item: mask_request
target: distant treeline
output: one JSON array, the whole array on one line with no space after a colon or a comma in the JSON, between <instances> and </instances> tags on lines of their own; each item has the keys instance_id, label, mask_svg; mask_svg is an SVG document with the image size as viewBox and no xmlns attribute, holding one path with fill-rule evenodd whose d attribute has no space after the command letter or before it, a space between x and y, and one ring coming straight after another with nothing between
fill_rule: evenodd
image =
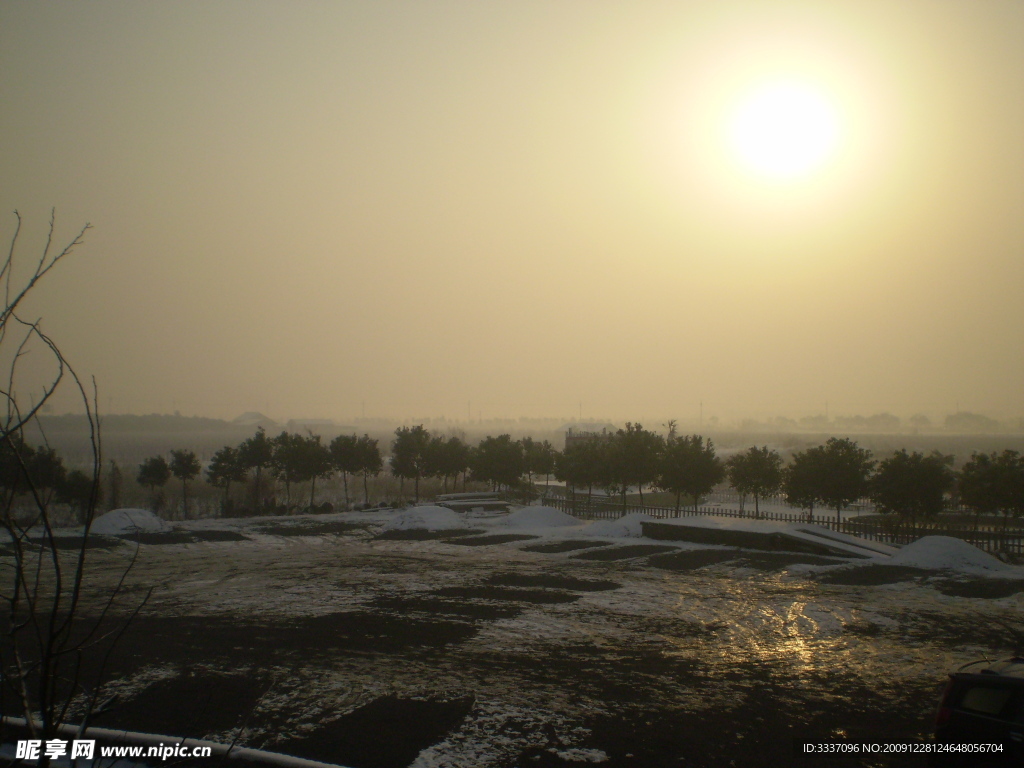
<instances>
[{"instance_id":1,"label":"distant treeline","mask_svg":"<svg viewBox=\"0 0 1024 768\"><path fill-rule=\"evenodd\" d=\"M346 509L351 507L349 480L361 480L364 506L370 503L369 481L386 470L400 482L398 500L404 496L404 481L412 481L414 499L419 500L421 479L436 478L444 491L471 482L526 495L535 494L535 476L555 476L574 494L599 489L620 497L625 510L628 492L653 489L674 493L678 512L684 498L696 505L717 486L725 481L743 497L753 497L756 515L762 498L783 495L789 504L806 510L811 521L816 507L834 510L837 516L859 499L870 498L879 510L916 521L938 515L951 500L980 514L1002 514L1005 520L1024 515L1024 456L1013 450L973 454L959 472L953 470L954 456L898 449L880 460L849 438L830 437L823 444L793 453L787 466L778 450L754 446L723 461L711 440L698 434L679 435L672 421L666 437L629 422L623 430L571 434L562 452L548 442L489 435L473 446L456 436L433 435L421 425L396 429L386 463L377 438L342 434L325 443L319 435L283 432L271 438L262 427L238 444L216 450L205 468L191 449L178 449L143 460L133 473L137 483L150 489L155 507L160 507L163 487L174 477L181 483L182 513L188 515L188 485L202 475L207 485L222 490L221 514L260 514L282 510L280 491L284 491L283 509L295 511L291 492L297 485L309 483L308 507L315 510L317 482L341 476ZM68 473L55 449L8 441L0 455L0 483L10 503L17 495L41 489L70 504L81 504L87 480L80 471ZM121 469L111 463L108 480L110 501L115 503ZM231 497L232 487L244 489L242 498Z\"/></svg>"}]
</instances>

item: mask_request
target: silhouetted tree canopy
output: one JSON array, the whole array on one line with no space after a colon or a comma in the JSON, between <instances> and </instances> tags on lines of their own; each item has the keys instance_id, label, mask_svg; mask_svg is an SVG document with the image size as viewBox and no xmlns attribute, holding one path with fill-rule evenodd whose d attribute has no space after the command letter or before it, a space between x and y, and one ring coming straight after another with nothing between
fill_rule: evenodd
<instances>
[{"instance_id":1,"label":"silhouetted tree canopy","mask_svg":"<svg viewBox=\"0 0 1024 768\"><path fill-rule=\"evenodd\" d=\"M871 481L871 497L880 513L891 513L908 518L913 525L918 519L935 516L943 510L945 502L945 494L953 488L954 476L951 466L954 458L936 452L926 456L918 452L909 453L903 448L882 461Z\"/></svg>"},{"instance_id":2,"label":"silhouetted tree canopy","mask_svg":"<svg viewBox=\"0 0 1024 768\"><path fill-rule=\"evenodd\" d=\"M661 488L676 494L676 515L679 515L681 495L692 497L695 511L699 503L700 497L710 492L725 477L725 467L717 455L712 441L699 435L677 437L671 429L661 461L658 484Z\"/></svg>"},{"instance_id":3,"label":"silhouetted tree canopy","mask_svg":"<svg viewBox=\"0 0 1024 768\"><path fill-rule=\"evenodd\" d=\"M732 456L727 463L727 470L731 485L740 493L753 495L755 502L755 516L760 517L759 502L760 498L773 495L779 491L783 481L782 460L778 452L763 445L763 447L750 447L746 452Z\"/></svg>"}]
</instances>

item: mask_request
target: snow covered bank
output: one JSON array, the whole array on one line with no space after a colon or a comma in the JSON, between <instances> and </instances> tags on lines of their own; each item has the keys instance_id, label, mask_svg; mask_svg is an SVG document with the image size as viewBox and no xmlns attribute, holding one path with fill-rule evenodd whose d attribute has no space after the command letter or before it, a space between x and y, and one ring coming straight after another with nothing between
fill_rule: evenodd
<instances>
[{"instance_id":1,"label":"snow covered bank","mask_svg":"<svg viewBox=\"0 0 1024 768\"><path fill-rule=\"evenodd\" d=\"M615 520L608 520L596 521L587 526L582 533L587 536L602 538L642 538L644 534L642 528L643 522L652 522L657 519L646 513L631 513Z\"/></svg>"},{"instance_id":2,"label":"snow covered bank","mask_svg":"<svg viewBox=\"0 0 1024 768\"><path fill-rule=\"evenodd\" d=\"M455 512L449 509L433 505L424 505L411 508L397 514L385 523L384 530L406 530L411 529L434 530L446 530L466 527L464 520Z\"/></svg>"},{"instance_id":3,"label":"snow covered bank","mask_svg":"<svg viewBox=\"0 0 1024 768\"><path fill-rule=\"evenodd\" d=\"M898 553L888 560L889 564L915 567L925 569L959 571L969 573L997 573L1002 576L1021 569L1006 564L961 539L944 536L926 536L902 548Z\"/></svg>"},{"instance_id":4,"label":"snow covered bank","mask_svg":"<svg viewBox=\"0 0 1024 768\"><path fill-rule=\"evenodd\" d=\"M170 525L148 510L133 508L124 508L111 511L95 519L90 529L91 533L103 535L119 535L132 534L137 532L152 533L168 532L173 529Z\"/></svg>"},{"instance_id":5,"label":"snow covered bank","mask_svg":"<svg viewBox=\"0 0 1024 768\"><path fill-rule=\"evenodd\" d=\"M510 513L503 521L506 526L517 528L528 528L532 529L552 527L557 528L561 527L581 525L582 521L568 514L549 506L532 506L523 508Z\"/></svg>"}]
</instances>

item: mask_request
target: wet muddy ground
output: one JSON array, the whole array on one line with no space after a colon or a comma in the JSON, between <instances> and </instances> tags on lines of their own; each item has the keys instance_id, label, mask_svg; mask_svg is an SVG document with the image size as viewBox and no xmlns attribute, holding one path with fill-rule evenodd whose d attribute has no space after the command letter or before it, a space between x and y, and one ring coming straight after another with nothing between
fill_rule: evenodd
<instances>
[{"instance_id":1,"label":"wet muddy ground","mask_svg":"<svg viewBox=\"0 0 1024 768\"><path fill-rule=\"evenodd\" d=\"M264 523L254 520L234 528L237 535L201 530L144 541L128 581L125 605L153 588L152 598L124 635L107 669L120 703L95 724L168 734L202 736L360 768L608 766L919 766L917 759L813 759L794 756L793 739L926 739L946 671L980 656L1009 653L1011 640L1000 622L1019 623L1024 582L955 579L940 573L861 564L842 572L810 573L806 568L840 561L806 554L760 553L727 548L684 550L627 542L549 541L512 534L403 531L380 535L379 526L364 522ZM134 544L111 543L93 551L87 604L95 611L129 559Z\"/></svg>"}]
</instances>

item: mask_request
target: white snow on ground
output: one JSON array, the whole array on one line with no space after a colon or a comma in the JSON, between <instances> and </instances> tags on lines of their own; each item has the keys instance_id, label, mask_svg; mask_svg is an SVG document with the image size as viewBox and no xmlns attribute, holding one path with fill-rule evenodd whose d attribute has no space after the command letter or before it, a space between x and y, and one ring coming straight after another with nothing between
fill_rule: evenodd
<instances>
[{"instance_id":1,"label":"white snow on ground","mask_svg":"<svg viewBox=\"0 0 1024 768\"><path fill-rule=\"evenodd\" d=\"M785 531L795 524L776 521L729 517L699 514L695 515L691 514L677 518L659 519L654 522L691 527L697 527L763 533L767 534Z\"/></svg>"},{"instance_id":2,"label":"white snow on ground","mask_svg":"<svg viewBox=\"0 0 1024 768\"><path fill-rule=\"evenodd\" d=\"M95 519L90 529L92 533L103 535L114 535L131 534L137 532L166 532L172 530L171 526L148 510L133 508L124 508L111 511Z\"/></svg>"},{"instance_id":3,"label":"white snow on ground","mask_svg":"<svg viewBox=\"0 0 1024 768\"><path fill-rule=\"evenodd\" d=\"M466 523L459 514L447 508L431 505L425 505L410 508L390 518L385 524L384 530L424 529L429 530L444 530L462 528L466 527Z\"/></svg>"},{"instance_id":4,"label":"white snow on ground","mask_svg":"<svg viewBox=\"0 0 1024 768\"><path fill-rule=\"evenodd\" d=\"M608 761L610 758L604 751L597 749L588 749L574 748L563 750L557 750L551 748L547 751L553 752L561 759L565 762L600 763Z\"/></svg>"},{"instance_id":5,"label":"white snow on ground","mask_svg":"<svg viewBox=\"0 0 1024 768\"><path fill-rule=\"evenodd\" d=\"M579 526L582 521L568 514L548 506L533 506L522 508L511 513L502 521L509 527L534 529L552 527Z\"/></svg>"},{"instance_id":6,"label":"white snow on ground","mask_svg":"<svg viewBox=\"0 0 1024 768\"><path fill-rule=\"evenodd\" d=\"M583 535L602 538L643 538L642 522L657 522L657 519L648 514L642 513L630 513L616 520L603 520L593 522L582 531Z\"/></svg>"},{"instance_id":7,"label":"white snow on ground","mask_svg":"<svg viewBox=\"0 0 1024 768\"><path fill-rule=\"evenodd\" d=\"M1021 570L1004 563L961 539L943 536L926 536L904 547L888 561L889 564L902 565L928 569L954 570L968 572L998 572L1003 576L1008 571L1016 571Z\"/></svg>"},{"instance_id":8,"label":"white snow on ground","mask_svg":"<svg viewBox=\"0 0 1024 768\"><path fill-rule=\"evenodd\" d=\"M812 524L793 524L794 529L800 531L835 542L843 543L870 550L878 554L888 556L894 555L899 551L898 547L891 546L886 544L869 540L832 530L823 526Z\"/></svg>"}]
</instances>

